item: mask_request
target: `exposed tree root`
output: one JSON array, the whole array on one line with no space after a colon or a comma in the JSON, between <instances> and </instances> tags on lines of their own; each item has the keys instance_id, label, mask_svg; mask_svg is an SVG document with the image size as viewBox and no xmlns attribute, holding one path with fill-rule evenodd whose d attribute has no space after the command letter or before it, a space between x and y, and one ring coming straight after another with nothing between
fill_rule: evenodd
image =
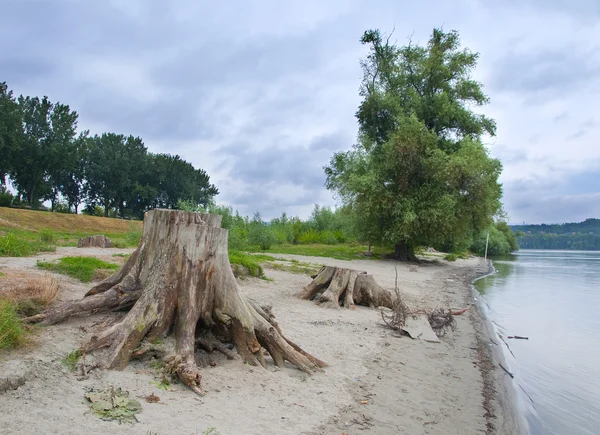
<instances>
[{"instance_id":1,"label":"exposed tree root","mask_svg":"<svg viewBox=\"0 0 600 435\"><path fill-rule=\"evenodd\" d=\"M194 360L197 346L207 350L216 350L233 359L236 355L220 341L231 340L242 360L250 364L266 366L262 349L266 349L276 366L284 366L285 360L304 372L311 373L325 366L324 362L309 354L283 336L269 309L264 309L241 295L229 264L227 252L227 231L220 228L221 216L169 210L154 210L146 213L143 234L139 247L120 270L90 290L82 300L68 302L26 321L53 324L79 313L132 307L120 322L95 333L83 347L85 352L108 348L101 366L111 369L124 369L145 338L151 341L165 336L172 330L175 337L175 355L168 360L168 369L195 392L202 395L202 376Z\"/></svg>"},{"instance_id":2,"label":"exposed tree root","mask_svg":"<svg viewBox=\"0 0 600 435\"><path fill-rule=\"evenodd\" d=\"M391 293L377 284L372 276L356 270L328 266L324 266L312 281L296 296L301 299L311 300L320 305L327 307L339 308L341 306L352 308L356 305L368 306L372 308L381 306L391 308L393 307L394 299Z\"/></svg>"}]
</instances>

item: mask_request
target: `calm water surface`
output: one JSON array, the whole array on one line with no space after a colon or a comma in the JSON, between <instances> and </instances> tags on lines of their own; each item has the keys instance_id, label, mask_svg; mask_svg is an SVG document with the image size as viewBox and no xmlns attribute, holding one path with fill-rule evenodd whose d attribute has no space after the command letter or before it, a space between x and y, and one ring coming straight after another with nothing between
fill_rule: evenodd
<instances>
[{"instance_id":1,"label":"calm water surface","mask_svg":"<svg viewBox=\"0 0 600 435\"><path fill-rule=\"evenodd\" d=\"M528 336L529 340L506 339L512 355L501 341L497 341L505 348L509 369L514 373L522 407L527 416L532 434L585 435L600 434L600 252L579 251L524 250L513 256L493 259L497 273L474 283L488 310L488 316L495 324L500 334L505 337L512 335Z\"/></svg>"}]
</instances>

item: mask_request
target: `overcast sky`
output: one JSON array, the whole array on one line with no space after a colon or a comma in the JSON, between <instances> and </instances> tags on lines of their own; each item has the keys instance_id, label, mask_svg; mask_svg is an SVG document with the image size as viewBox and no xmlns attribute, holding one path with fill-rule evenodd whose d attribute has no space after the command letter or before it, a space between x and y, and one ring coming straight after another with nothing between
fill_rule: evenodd
<instances>
[{"instance_id":1,"label":"overcast sky","mask_svg":"<svg viewBox=\"0 0 600 435\"><path fill-rule=\"evenodd\" d=\"M234 1L78 0L0 0L0 79L18 94L49 96L51 100L66 103L79 113L79 127L98 134L107 131L141 136L150 151L175 153L207 171L221 192L217 199L248 215L259 210L267 219L285 212L306 218L315 203L332 205L336 203L324 186L323 168L333 152L351 148L358 130L354 114L359 103L360 59L366 52L358 40L366 29L394 30L397 43L404 44L412 34L412 41L425 43L434 26L459 31L464 45L482 54L475 77L483 83L492 103L483 110L498 121L498 136L485 140L493 155L503 160L504 205L512 223L529 223L577 221L600 214L600 0L444 0L420 2L395 0L379 1Z\"/></svg>"}]
</instances>

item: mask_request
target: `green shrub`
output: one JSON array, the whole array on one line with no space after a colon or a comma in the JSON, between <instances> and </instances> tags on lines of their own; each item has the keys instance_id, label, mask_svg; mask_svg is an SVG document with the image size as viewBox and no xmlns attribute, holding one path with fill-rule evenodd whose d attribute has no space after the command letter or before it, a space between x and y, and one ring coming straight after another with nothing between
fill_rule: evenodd
<instances>
[{"instance_id":1,"label":"green shrub","mask_svg":"<svg viewBox=\"0 0 600 435\"><path fill-rule=\"evenodd\" d=\"M0 190L0 207L10 207L12 204L14 199L13 195L9 192L7 191L5 187L1 187Z\"/></svg>"},{"instance_id":2,"label":"green shrub","mask_svg":"<svg viewBox=\"0 0 600 435\"><path fill-rule=\"evenodd\" d=\"M249 244L255 246L259 246L263 250L267 250L271 248L275 241L275 237L271 228L264 224L260 223L253 223L250 227L248 235L248 240Z\"/></svg>"},{"instance_id":3,"label":"green shrub","mask_svg":"<svg viewBox=\"0 0 600 435\"><path fill-rule=\"evenodd\" d=\"M452 262L456 261L458 258L458 257L455 253L451 253L446 255L445 255L444 259L447 261Z\"/></svg>"},{"instance_id":4,"label":"green shrub","mask_svg":"<svg viewBox=\"0 0 600 435\"><path fill-rule=\"evenodd\" d=\"M51 230L44 229L39 232L41 242L48 243L54 243L56 240L56 234Z\"/></svg>"},{"instance_id":5,"label":"green shrub","mask_svg":"<svg viewBox=\"0 0 600 435\"><path fill-rule=\"evenodd\" d=\"M58 260L58 262L50 262L38 261L37 264L38 267L73 277L83 282L88 282L92 280L97 270L116 270L120 267L115 264L106 262L93 257L83 257L77 256L75 257L64 257Z\"/></svg>"},{"instance_id":6,"label":"green shrub","mask_svg":"<svg viewBox=\"0 0 600 435\"><path fill-rule=\"evenodd\" d=\"M4 299L0 299L0 349L6 349L16 347L22 340L25 333L23 326L17 312L14 304Z\"/></svg>"}]
</instances>

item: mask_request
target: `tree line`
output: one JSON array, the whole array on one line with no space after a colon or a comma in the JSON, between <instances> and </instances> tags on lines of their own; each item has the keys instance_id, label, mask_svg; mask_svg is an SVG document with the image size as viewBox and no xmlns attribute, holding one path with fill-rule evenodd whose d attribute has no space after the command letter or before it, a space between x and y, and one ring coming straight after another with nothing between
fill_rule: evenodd
<instances>
[{"instance_id":1,"label":"tree line","mask_svg":"<svg viewBox=\"0 0 600 435\"><path fill-rule=\"evenodd\" d=\"M0 201L3 205L25 205L38 209L43 201L49 201L54 212L59 206L64 211L78 212L79 206L84 203L89 213L97 213L100 208L105 216L112 214L122 217L142 217L146 210L157 207L166 208L176 208L181 199L199 205L207 205L219 192L211 182L207 173L176 155L149 152L140 137L113 133L90 135L89 131L77 132L78 113L65 104L52 102L46 97L15 96L6 83L2 81L0 88ZM8 178L18 193L13 198L6 188Z\"/></svg>"},{"instance_id":2,"label":"tree line","mask_svg":"<svg viewBox=\"0 0 600 435\"><path fill-rule=\"evenodd\" d=\"M600 219L590 218L582 222L576 223L549 224L531 225L513 225L512 229L517 232L519 244L523 249L549 249L572 250L600 250Z\"/></svg>"}]
</instances>

